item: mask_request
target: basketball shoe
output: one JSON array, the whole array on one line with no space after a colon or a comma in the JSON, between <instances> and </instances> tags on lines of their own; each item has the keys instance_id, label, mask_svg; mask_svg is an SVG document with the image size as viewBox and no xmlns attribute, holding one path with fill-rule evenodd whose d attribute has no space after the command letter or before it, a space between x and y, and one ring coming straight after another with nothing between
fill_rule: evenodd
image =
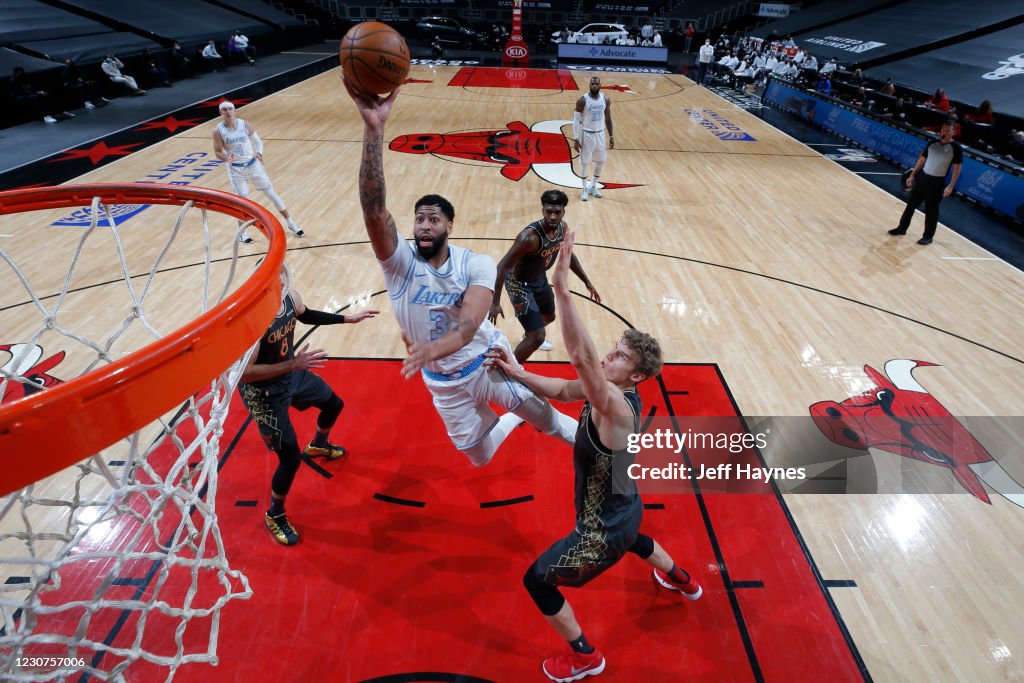
<instances>
[{"instance_id":1,"label":"basketball shoe","mask_svg":"<svg viewBox=\"0 0 1024 683\"><path fill-rule=\"evenodd\" d=\"M654 578L658 584L667 589L681 593L687 599L692 601L698 599L702 596L703 590L701 585L696 580L691 577L687 583L679 583L658 569L654 569L653 574Z\"/></svg>"},{"instance_id":2,"label":"basketball shoe","mask_svg":"<svg viewBox=\"0 0 1024 683\"><path fill-rule=\"evenodd\" d=\"M253 243L253 238L247 234L244 230L239 237L239 242L246 244Z\"/></svg>"},{"instance_id":3,"label":"basketball shoe","mask_svg":"<svg viewBox=\"0 0 1024 683\"><path fill-rule=\"evenodd\" d=\"M288 219L286 224L287 228L293 232L296 236L300 237L304 237L304 232L292 219Z\"/></svg>"},{"instance_id":4,"label":"basketball shoe","mask_svg":"<svg viewBox=\"0 0 1024 683\"><path fill-rule=\"evenodd\" d=\"M311 441L304 450L303 453L311 458L325 457L329 461L334 461L343 458L347 452L344 447L337 445L328 443L326 447L317 447Z\"/></svg>"},{"instance_id":5,"label":"basketball shoe","mask_svg":"<svg viewBox=\"0 0 1024 683\"><path fill-rule=\"evenodd\" d=\"M551 351L553 348L553 344L546 340L539 345L538 350L543 351Z\"/></svg>"},{"instance_id":6,"label":"basketball shoe","mask_svg":"<svg viewBox=\"0 0 1024 683\"><path fill-rule=\"evenodd\" d=\"M284 545L290 546L298 543L300 539L299 534L290 523L284 512L273 517L265 512L265 525L276 541Z\"/></svg>"},{"instance_id":7,"label":"basketball shoe","mask_svg":"<svg viewBox=\"0 0 1024 683\"><path fill-rule=\"evenodd\" d=\"M562 683L576 681L588 676L598 675L604 671L606 662L600 650L595 648L591 654L584 654L573 651L567 654L549 658L543 661L542 670L549 679Z\"/></svg>"},{"instance_id":8,"label":"basketball shoe","mask_svg":"<svg viewBox=\"0 0 1024 683\"><path fill-rule=\"evenodd\" d=\"M595 183L591 184L588 192L590 196L597 198L601 198L603 196L597 187L596 181Z\"/></svg>"},{"instance_id":9,"label":"basketball shoe","mask_svg":"<svg viewBox=\"0 0 1024 683\"><path fill-rule=\"evenodd\" d=\"M589 197L589 192L585 182L584 180L584 184L580 198L581 201L587 201Z\"/></svg>"}]
</instances>

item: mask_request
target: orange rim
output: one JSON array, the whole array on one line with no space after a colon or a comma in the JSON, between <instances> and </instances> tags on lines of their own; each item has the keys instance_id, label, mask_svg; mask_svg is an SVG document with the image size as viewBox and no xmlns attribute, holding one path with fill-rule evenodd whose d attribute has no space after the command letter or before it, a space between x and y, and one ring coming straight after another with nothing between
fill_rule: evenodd
<instances>
[{"instance_id":1,"label":"orange rim","mask_svg":"<svg viewBox=\"0 0 1024 683\"><path fill-rule=\"evenodd\" d=\"M246 199L216 190L144 183L140 184L90 184L0 192L0 215L36 210L90 205L96 195L109 204L151 204L180 205L190 200L199 208L229 215L243 221L255 219L255 225L270 239L266 257L253 274L222 302L192 322L120 360L50 388L0 406L0 454L4 462L0 496L22 488L98 452L153 421L181 403L242 356L273 320L281 302L280 268L284 261L286 241L280 222L264 208Z\"/></svg>"}]
</instances>

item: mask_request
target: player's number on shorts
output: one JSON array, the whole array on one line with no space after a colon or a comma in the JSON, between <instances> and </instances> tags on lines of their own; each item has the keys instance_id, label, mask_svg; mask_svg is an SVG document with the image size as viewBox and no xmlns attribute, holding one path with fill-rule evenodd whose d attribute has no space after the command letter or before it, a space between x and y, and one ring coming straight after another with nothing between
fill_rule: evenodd
<instances>
[{"instance_id":1,"label":"player's number on shorts","mask_svg":"<svg viewBox=\"0 0 1024 683\"><path fill-rule=\"evenodd\" d=\"M450 325L450 320L448 314L443 311L435 311L430 314L430 319L434 324L429 336L431 341L438 339L448 333Z\"/></svg>"}]
</instances>

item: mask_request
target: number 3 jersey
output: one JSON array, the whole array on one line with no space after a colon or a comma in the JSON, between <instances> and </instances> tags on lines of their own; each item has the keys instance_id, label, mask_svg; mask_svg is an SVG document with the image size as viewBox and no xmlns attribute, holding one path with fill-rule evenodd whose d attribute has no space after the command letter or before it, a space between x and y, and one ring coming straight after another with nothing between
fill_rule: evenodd
<instances>
[{"instance_id":1,"label":"number 3 jersey","mask_svg":"<svg viewBox=\"0 0 1024 683\"><path fill-rule=\"evenodd\" d=\"M384 273L385 284L397 320L406 337L415 342L428 343L448 334L459 323L464 295L469 286L479 285L493 292L497 272L495 263L489 257L449 244L449 258L437 271L420 256L414 243L400 242L394 254L387 260L380 263ZM485 352L493 344L503 339L503 335L485 317L469 343L450 355L427 364L426 369L436 373L448 374L456 372Z\"/></svg>"}]
</instances>

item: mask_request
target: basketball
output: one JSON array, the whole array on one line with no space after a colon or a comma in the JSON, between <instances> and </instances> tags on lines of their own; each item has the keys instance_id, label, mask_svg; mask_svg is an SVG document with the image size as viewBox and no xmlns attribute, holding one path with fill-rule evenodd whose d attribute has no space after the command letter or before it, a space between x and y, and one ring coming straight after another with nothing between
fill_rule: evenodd
<instances>
[{"instance_id":1,"label":"basketball","mask_svg":"<svg viewBox=\"0 0 1024 683\"><path fill-rule=\"evenodd\" d=\"M365 22L354 25L346 34L340 43L340 60L345 80L362 92L378 94L390 93L403 83L410 70L410 54L405 39L394 29L386 24L378 22Z\"/></svg>"}]
</instances>

